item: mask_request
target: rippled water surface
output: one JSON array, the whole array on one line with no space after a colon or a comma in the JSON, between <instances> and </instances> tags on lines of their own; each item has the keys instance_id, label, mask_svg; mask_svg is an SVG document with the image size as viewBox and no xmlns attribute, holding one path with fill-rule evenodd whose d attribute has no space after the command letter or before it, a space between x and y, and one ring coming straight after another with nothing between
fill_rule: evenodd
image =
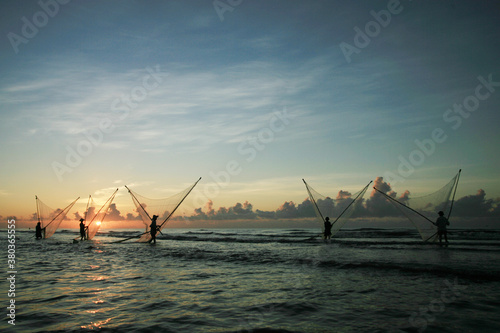
<instances>
[{"instance_id":1,"label":"rippled water surface","mask_svg":"<svg viewBox=\"0 0 500 333\"><path fill-rule=\"evenodd\" d=\"M407 230L342 230L329 245L319 240L317 230L287 229L208 229L202 230L166 229L155 245L134 242L112 243L141 231L102 232L92 241L72 243L77 231L60 230L50 239L36 242L31 231L17 230L16 321L15 331L88 331L213 332L420 332L498 332L500 327L500 231L454 231L449 248L422 244L415 232ZM4 310L8 303L6 278L0 284ZM7 233L2 229L0 247L7 249ZM0 330L13 329L5 316Z\"/></svg>"}]
</instances>

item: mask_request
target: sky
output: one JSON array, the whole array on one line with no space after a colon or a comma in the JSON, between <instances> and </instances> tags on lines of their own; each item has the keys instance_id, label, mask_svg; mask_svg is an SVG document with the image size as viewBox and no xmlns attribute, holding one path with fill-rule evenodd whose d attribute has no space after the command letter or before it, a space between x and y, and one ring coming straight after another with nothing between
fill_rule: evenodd
<instances>
[{"instance_id":1,"label":"sky","mask_svg":"<svg viewBox=\"0 0 500 333\"><path fill-rule=\"evenodd\" d=\"M302 178L321 193L334 195L340 190L356 192L379 176L395 191L420 195L436 191L462 169L457 198L476 196L495 204L500 196L499 119L500 87L498 1L254 1L92 1L45 0L0 2L0 216L23 219L35 213L35 194L52 208L62 208L80 196L70 215L84 211L89 194L102 203L119 187L114 203L123 216L135 209L124 185L149 198L170 197L203 178L183 204L181 215L247 203L255 210L274 211L287 202L301 203L308 197Z\"/></svg>"}]
</instances>

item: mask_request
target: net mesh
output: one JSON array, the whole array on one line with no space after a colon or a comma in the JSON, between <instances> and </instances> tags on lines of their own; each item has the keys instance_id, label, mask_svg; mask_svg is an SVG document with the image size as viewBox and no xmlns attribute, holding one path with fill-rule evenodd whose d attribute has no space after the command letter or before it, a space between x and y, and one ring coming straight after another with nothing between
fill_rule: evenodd
<instances>
[{"instance_id":1,"label":"net mesh","mask_svg":"<svg viewBox=\"0 0 500 333\"><path fill-rule=\"evenodd\" d=\"M48 206L44 203L36 196L37 212L37 216L38 220L41 224L42 229L44 230L43 235L44 238L48 238L52 236L56 231L66 215L76 202L79 198L76 199L65 208L63 209L53 209Z\"/></svg>"},{"instance_id":2,"label":"net mesh","mask_svg":"<svg viewBox=\"0 0 500 333\"><path fill-rule=\"evenodd\" d=\"M329 217L331 224L332 222L331 236L335 235L344 225L353 214L355 214L363 200L362 199L370 183L361 190L353 194L347 191L339 191L335 199L321 194L315 190L303 180L309 195L310 200L313 204L317 219L321 226L323 233L324 231L324 222L326 217Z\"/></svg>"},{"instance_id":3,"label":"net mesh","mask_svg":"<svg viewBox=\"0 0 500 333\"><path fill-rule=\"evenodd\" d=\"M149 242L152 238L150 231L151 220L154 214L158 216L157 225L159 232L164 228L172 216L172 215L182 202L196 185L201 178L193 185L170 197L162 199L153 199L145 197L132 190L128 189L134 203L136 210L139 214L145 226L146 231L138 240L138 242Z\"/></svg>"},{"instance_id":4,"label":"net mesh","mask_svg":"<svg viewBox=\"0 0 500 333\"><path fill-rule=\"evenodd\" d=\"M437 229L434 224L438 216L438 211L443 211L445 217L449 218L451 214L453 200L452 196L457 188L460 170L447 184L435 192L427 195L415 197L411 197L410 192L406 191L400 198L396 199L382 192L389 200L396 207L407 217L416 228L424 242L435 242L438 240Z\"/></svg>"},{"instance_id":5,"label":"net mesh","mask_svg":"<svg viewBox=\"0 0 500 333\"><path fill-rule=\"evenodd\" d=\"M118 190L118 188L105 203L97 210L98 205L95 202L91 196L89 196L89 200L88 207L85 214L85 221L87 229L85 239L90 240L94 238L105 219L109 209Z\"/></svg>"}]
</instances>

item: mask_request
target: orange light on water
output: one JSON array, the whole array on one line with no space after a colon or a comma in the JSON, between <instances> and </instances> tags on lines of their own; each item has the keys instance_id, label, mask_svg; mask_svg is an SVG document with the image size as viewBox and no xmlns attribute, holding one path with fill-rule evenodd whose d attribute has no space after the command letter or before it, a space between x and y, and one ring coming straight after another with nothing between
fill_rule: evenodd
<instances>
[{"instance_id":1,"label":"orange light on water","mask_svg":"<svg viewBox=\"0 0 500 333\"><path fill-rule=\"evenodd\" d=\"M94 281L103 281L108 279L108 277L104 276L88 276L89 280Z\"/></svg>"},{"instance_id":2,"label":"orange light on water","mask_svg":"<svg viewBox=\"0 0 500 333\"><path fill-rule=\"evenodd\" d=\"M90 329L90 330L98 328L97 329L103 328L102 327L102 326L108 323L113 318L108 318L108 319L96 322L92 322L88 325L83 326L79 326L83 329Z\"/></svg>"}]
</instances>

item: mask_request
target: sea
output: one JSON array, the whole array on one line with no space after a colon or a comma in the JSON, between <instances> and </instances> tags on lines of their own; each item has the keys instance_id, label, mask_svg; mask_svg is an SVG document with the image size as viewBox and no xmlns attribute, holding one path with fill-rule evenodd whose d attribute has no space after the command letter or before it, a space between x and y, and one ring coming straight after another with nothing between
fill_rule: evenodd
<instances>
[{"instance_id":1,"label":"sea","mask_svg":"<svg viewBox=\"0 0 500 333\"><path fill-rule=\"evenodd\" d=\"M93 240L73 243L73 239L78 236L77 230L59 230L49 239L36 241L33 230L16 229L15 252L8 250L8 234L6 229L0 231L0 247L4 253L3 279L0 284L1 303L4 313L0 328L2 332L331 332L500 332L500 230L450 230L448 247L423 243L416 231L408 229L342 229L329 243L321 239L319 229L171 229L165 228L155 244L138 243L133 239L120 243L115 242L139 234L144 230L101 230ZM9 252L14 261L8 266Z\"/></svg>"}]
</instances>

